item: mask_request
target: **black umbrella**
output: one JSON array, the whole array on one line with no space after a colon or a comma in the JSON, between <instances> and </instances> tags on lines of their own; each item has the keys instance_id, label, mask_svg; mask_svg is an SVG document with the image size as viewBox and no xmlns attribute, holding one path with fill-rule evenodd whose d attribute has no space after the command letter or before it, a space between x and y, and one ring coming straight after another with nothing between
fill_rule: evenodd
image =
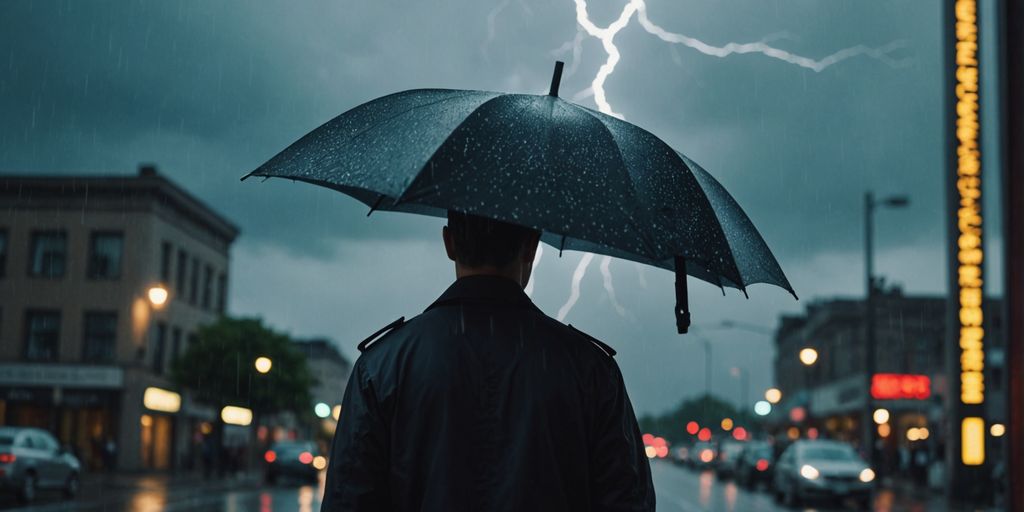
<instances>
[{"instance_id":1,"label":"black umbrella","mask_svg":"<svg viewBox=\"0 0 1024 512\"><path fill-rule=\"evenodd\" d=\"M716 285L742 289L753 283L769 283L794 292L766 243L738 204L710 174L649 132L627 122L557 98L563 63L557 62L549 95L506 94L480 91L429 89L412 90L381 97L347 111L312 131L247 176L281 177L312 183L344 192L376 210L399 211L444 217L449 209L542 230L542 240L555 248L599 253L676 271L677 326L681 334L690 326L685 274Z\"/></svg>"}]
</instances>

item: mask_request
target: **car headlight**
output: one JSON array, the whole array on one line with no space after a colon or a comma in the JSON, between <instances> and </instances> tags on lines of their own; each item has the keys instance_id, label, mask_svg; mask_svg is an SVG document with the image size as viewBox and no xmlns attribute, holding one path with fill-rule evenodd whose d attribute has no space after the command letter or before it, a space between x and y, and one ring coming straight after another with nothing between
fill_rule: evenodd
<instances>
[{"instance_id":1,"label":"car headlight","mask_svg":"<svg viewBox=\"0 0 1024 512\"><path fill-rule=\"evenodd\" d=\"M820 474L817 469L810 465L805 465L801 466L800 472L801 476L809 480L815 480L819 478Z\"/></svg>"},{"instance_id":2,"label":"car headlight","mask_svg":"<svg viewBox=\"0 0 1024 512\"><path fill-rule=\"evenodd\" d=\"M870 468L866 468L861 471L859 475L859 479L861 482L868 483L873 481L875 477L875 472Z\"/></svg>"}]
</instances>

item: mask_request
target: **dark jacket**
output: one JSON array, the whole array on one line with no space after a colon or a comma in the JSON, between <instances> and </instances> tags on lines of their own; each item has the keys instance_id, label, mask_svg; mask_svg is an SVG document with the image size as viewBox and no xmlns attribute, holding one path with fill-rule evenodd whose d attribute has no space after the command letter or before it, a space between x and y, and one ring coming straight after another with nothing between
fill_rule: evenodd
<instances>
[{"instance_id":1,"label":"dark jacket","mask_svg":"<svg viewBox=\"0 0 1024 512\"><path fill-rule=\"evenodd\" d=\"M633 410L610 347L543 314L514 281L500 277L478 276L460 278L423 313L372 342L353 366L332 448L322 511L602 511L607 510L654 511L655 497L649 466Z\"/></svg>"}]
</instances>

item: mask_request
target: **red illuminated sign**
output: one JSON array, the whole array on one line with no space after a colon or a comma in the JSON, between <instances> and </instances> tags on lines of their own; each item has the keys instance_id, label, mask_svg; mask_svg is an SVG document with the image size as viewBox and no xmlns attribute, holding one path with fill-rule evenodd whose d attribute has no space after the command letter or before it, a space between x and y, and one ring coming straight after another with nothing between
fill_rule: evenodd
<instances>
[{"instance_id":1,"label":"red illuminated sign","mask_svg":"<svg viewBox=\"0 0 1024 512\"><path fill-rule=\"evenodd\" d=\"M922 400L928 399L931 395L931 385L930 378L926 375L898 374L875 374L872 379L871 394L874 399L885 400L895 399Z\"/></svg>"}]
</instances>

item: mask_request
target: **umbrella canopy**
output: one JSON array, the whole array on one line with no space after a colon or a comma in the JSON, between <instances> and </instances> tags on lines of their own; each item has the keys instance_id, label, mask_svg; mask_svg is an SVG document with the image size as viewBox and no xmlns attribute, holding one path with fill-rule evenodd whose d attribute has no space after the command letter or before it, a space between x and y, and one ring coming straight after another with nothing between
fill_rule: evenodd
<instances>
[{"instance_id":1,"label":"umbrella canopy","mask_svg":"<svg viewBox=\"0 0 1024 512\"><path fill-rule=\"evenodd\" d=\"M625 121L560 99L557 95L562 67L558 62L549 95L508 94L465 90L421 89L394 93L355 107L315 129L246 176L278 177L313 183L346 193L376 210L398 211L444 217L449 209L539 229L544 242L558 249L593 252L677 271L677 323L682 333L689 324L685 274L719 286L743 289L754 283L769 283L794 292L764 240L738 204L710 174L651 133Z\"/></svg>"}]
</instances>

